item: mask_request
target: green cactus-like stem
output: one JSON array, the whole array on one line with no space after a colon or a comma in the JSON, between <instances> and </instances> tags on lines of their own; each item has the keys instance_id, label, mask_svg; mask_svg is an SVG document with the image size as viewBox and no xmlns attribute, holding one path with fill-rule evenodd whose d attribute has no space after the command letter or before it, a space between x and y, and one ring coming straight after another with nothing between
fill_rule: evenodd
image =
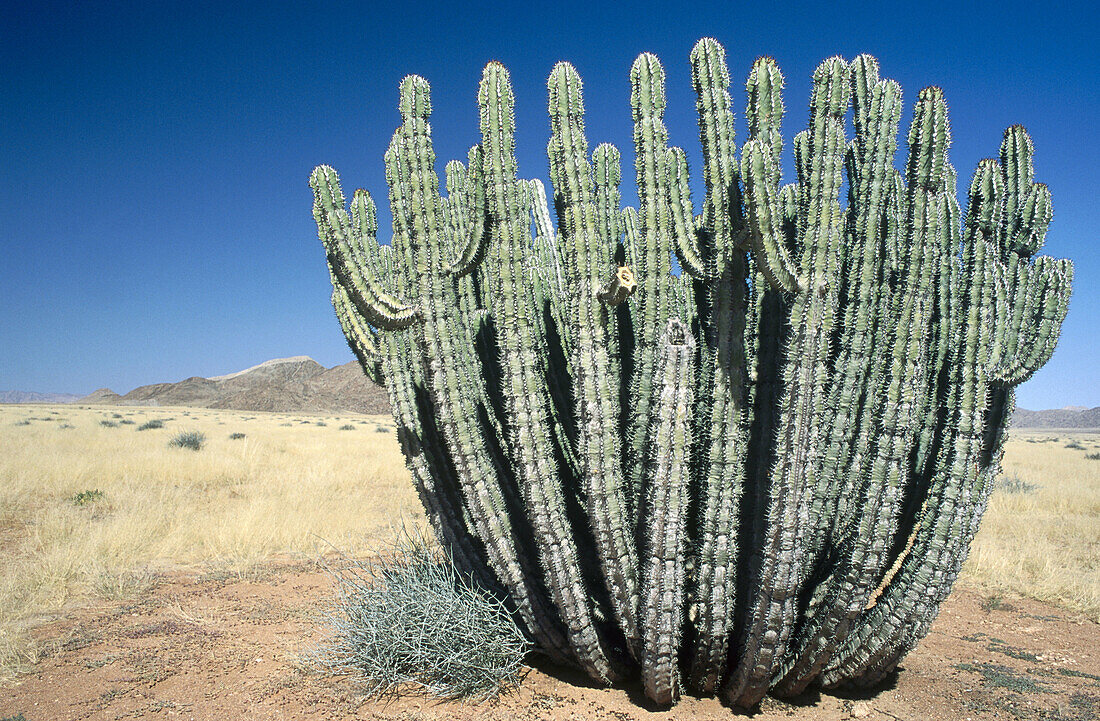
<instances>
[{"instance_id":1,"label":"green cactus-like stem","mask_svg":"<svg viewBox=\"0 0 1100 721\"><path fill-rule=\"evenodd\" d=\"M770 474L769 498L762 527L765 540L762 563L753 585L751 621L746 627L743 654L723 693L732 703L744 707L755 705L770 687L793 626L802 560L799 538L815 486L814 468L821 451L820 431L829 336L834 319L838 257L842 231L838 197L845 144L843 118L848 106L849 86L847 65L838 57L824 62L815 73L808 146L804 169L808 174L799 178L800 206L798 234L804 243L800 271L806 290L796 295L789 320L792 329L783 376L785 391L780 403L776 463ZM759 209L749 214L761 217Z\"/></svg>"},{"instance_id":2,"label":"green cactus-like stem","mask_svg":"<svg viewBox=\"0 0 1100 721\"><path fill-rule=\"evenodd\" d=\"M666 152L665 169L669 194L668 206L674 240L674 251L683 272L696 280L705 281L708 273L702 252L698 247L698 232L693 216L693 207L689 182L689 173L686 155L681 148L669 148Z\"/></svg>"},{"instance_id":3,"label":"green cactus-like stem","mask_svg":"<svg viewBox=\"0 0 1100 721\"><path fill-rule=\"evenodd\" d=\"M691 534L699 549L695 585L694 645L689 680L693 687L708 693L715 688L727 663L734 618L738 558L739 508L747 445L744 341L747 269L746 257L737 240L744 224L740 211L733 119L724 49L714 40L707 37L696 44L690 56L704 162L703 167L706 192L702 217L695 233L701 244L699 256L705 260L704 279L696 284L696 304L710 305L700 317L700 356L696 410L697 482L701 490L697 524Z\"/></svg>"},{"instance_id":4,"label":"green cactus-like stem","mask_svg":"<svg viewBox=\"0 0 1100 721\"><path fill-rule=\"evenodd\" d=\"M880 681L927 632L939 606L952 587L978 525L999 467L1012 400L1012 390L990 386L995 374L989 370L999 347L1009 344L1016 325L1009 310L997 301L997 276L1005 274L1002 264L1007 254L1010 266L1020 261L1013 257L1019 248L1005 239L1026 235L1038 248L1048 221L1044 216L1031 216L1035 229L1022 228L1012 210L1021 204L1010 196L1031 191L1031 141L1017 128L1009 128L1002 146L1003 169L991 161L982 161L971 184L963 273L969 291L960 294L959 313L966 313L962 363L954 362L951 409L960 414L958 423L950 423L939 475L934 479L910 554L884 594L888 623L879 625L871 640L850 655L858 664L840 670L858 685L872 685ZM1068 286L1052 303L1052 315L1068 298ZM979 369L972 379L967 371L972 356ZM880 620L871 610L869 624ZM1058 263L1069 273L1071 267Z\"/></svg>"},{"instance_id":5,"label":"green cactus-like stem","mask_svg":"<svg viewBox=\"0 0 1100 721\"><path fill-rule=\"evenodd\" d=\"M619 433L619 388L610 369L609 338L610 314L597 297L611 267L611 245L596 232L596 205L584 131L580 77L571 65L561 62L553 69L548 83L551 137L548 149L562 235L566 244L566 281L569 295L575 404L578 410L577 455L588 513L602 572L619 623L629 645L636 647L640 639L636 614L639 596L637 576L637 553L627 519L626 491L621 462L622 445Z\"/></svg>"},{"instance_id":6,"label":"green cactus-like stem","mask_svg":"<svg viewBox=\"0 0 1100 721\"><path fill-rule=\"evenodd\" d=\"M750 230L749 235L755 257L766 281L778 289L791 294L802 291L805 281L799 279L796 267L786 247L778 199L779 188L774 186L771 181L776 172L769 146L761 140L752 139L743 148L741 173L745 183L746 205L749 211Z\"/></svg>"},{"instance_id":7,"label":"green cactus-like stem","mask_svg":"<svg viewBox=\"0 0 1100 721\"><path fill-rule=\"evenodd\" d=\"M849 467L854 459L868 459L885 392L882 383L890 361L883 355L894 321L888 318L891 298L888 275L884 268L883 246L891 242L889 226L892 167L901 102L901 88L891 81L879 80L877 62L868 56L860 56L850 65L856 135L846 157L849 187L846 239L849 250L839 295L845 304L840 329L837 360L825 407L825 445L818 474L826 488L816 496L811 512L812 533L808 534L808 567L817 561L830 522L838 517L838 504L851 498L865 474L865 469Z\"/></svg>"},{"instance_id":8,"label":"green cactus-like stem","mask_svg":"<svg viewBox=\"0 0 1100 721\"><path fill-rule=\"evenodd\" d=\"M993 377L1006 386L1014 386L1025 381L1050 358L1068 308L1069 292L1072 281L1072 266L1068 261L1041 258L1029 263L1029 257L1041 247L1052 216L1049 188L1041 183L1035 183L1032 159L1033 149L1030 137L1021 126L1012 126L1006 131L1001 148L1002 172L996 173L992 160L988 162L981 181L986 195L992 195L998 187L1003 187L1003 203L996 209L1002 212L997 217L988 208L979 220L987 237L995 232L1002 262L995 267L996 282L1005 287L996 294L1005 330L995 338L990 360L990 371Z\"/></svg>"},{"instance_id":9,"label":"green cactus-like stem","mask_svg":"<svg viewBox=\"0 0 1100 721\"><path fill-rule=\"evenodd\" d=\"M644 575L643 615L645 632L643 637L642 676L646 695L655 703L665 705L676 701L680 694L679 663L678 655L684 611L685 564L682 550L685 542L688 507L688 486L691 440L690 421L693 398L693 374L694 342L687 327L678 318L672 318L661 336L661 349L655 385L657 389L652 448L647 481L648 496L645 503L646 553L643 559Z\"/></svg>"},{"instance_id":10,"label":"green cactus-like stem","mask_svg":"<svg viewBox=\"0 0 1100 721\"><path fill-rule=\"evenodd\" d=\"M381 385L385 383L375 336L373 331L355 311L347 294L333 277L334 290L331 299L339 322L352 351L365 373L372 382Z\"/></svg>"},{"instance_id":11,"label":"green cactus-like stem","mask_svg":"<svg viewBox=\"0 0 1100 721\"><path fill-rule=\"evenodd\" d=\"M861 685L874 683L890 671L915 615L924 604L930 590L941 586L952 539L963 531L967 511L972 508L974 488L979 478L979 462L989 389L981 369L988 361L992 337L993 277L996 249L980 232L980 223L970 222L972 231L965 247L964 264L960 278L966 289L959 294L954 342L953 375L948 406L951 416L935 473L915 527L911 549L873 608L862 615L848 640L823 674L823 683L833 686L846 680ZM911 193L915 201L921 197L914 185L928 187L935 179L921 172L935 163L910 160L909 167ZM925 114L924 119L936 121L939 112ZM912 134L919 132L919 117L914 119Z\"/></svg>"},{"instance_id":12,"label":"green cactus-like stem","mask_svg":"<svg viewBox=\"0 0 1100 721\"><path fill-rule=\"evenodd\" d=\"M476 396L470 384L478 382L476 372L454 362L465 357L457 347L456 295L452 277L447 274L442 246L431 239L443 237L444 229L427 120L430 109L427 83L414 75L402 82L402 125L395 134L388 174L395 227L407 240L408 263L417 280L419 305L426 310L420 341L425 358L436 359L427 364L426 383L439 417L442 432L463 488L463 494L479 539L484 543L493 570L514 601L527 629L554 658L573 659L573 652L562 637L556 613L540 583L534 553L524 547L523 535L516 529L509 508L514 508L501 459L493 452L488 436L490 429L477 423Z\"/></svg>"},{"instance_id":13,"label":"green cactus-like stem","mask_svg":"<svg viewBox=\"0 0 1100 721\"><path fill-rule=\"evenodd\" d=\"M909 404L905 402L916 394L922 333L929 304L918 304L921 280L915 275L902 292L910 295L897 322L893 353L884 358L874 345L888 294L882 286L883 217L900 110L900 89L895 82L879 81L875 60L862 55L851 65L856 137L848 157L850 197L847 234L851 247L845 293L848 299L836 368L825 411L827 433L819 476L826 491L817 493L811 512L806 567L815 562L836 509L841 484L864 485L863 516L849 554L841 555L829 577L817 586L796 642L792 646L779 692L789 695L799 694L816 675L843 637L852 617L862 610L877 578L875 569L886 551L881 546L890 533L901 497L902 476ZM870 479L865 479L872 456L865 450L852 458L856 438L867 441L874 432L881 450L890 452L876 460ZM892 364L892 381L879 388L885 367ZM846 545L837 538L832 545L843 549Z\"/></svg>"},{"instance_id":14,"label":"green cactus-like stem","mask_svg":"<svg viewBox=\"0 0 1100 721\"><path fill-rule=\"evenodd\" d=\"M455 206L455 215L461 215L464 221L462 231L456 238L463 241L460 251L448 270L458 276L464 276L474 270L483 258L487 247L488 239L484 225L486 184L483 178L483 153L479 145L470 150L467 172L456 178L455 192L457 196Z\"/></svg>"},{"instance_id":15,"label":"green cactus-like stem","mask_svg":"<svg viewBox=\"0 0 1100 721\"><path fill-rule=\"evenodd\" d=\"M634 125L635 164L639 201L635 271L641 283L631 314L634 333L633 370L629 394L632 404L629 410L629 442L627 446L630 496L633 502L642 486L647 451L659 339L670 316L669 298L672 284L670 253L672 249L666 150L668 134L663 122L665 104L664 71L658 59L652 54L642 53L631 67L631 106Z\"/></svg>"},{"instance_id":16,"label":"green cactus-like stem","mask_svg":"<svg viewBox=\"0 0 1100 721\"><path fill-rule=\"evenodd\" d=\"M423 392L423 369L409 352L411 330L405 330L387 333L376 338L363 317L357 313L346 292L330 268L334 289L334 305L348 340L368 375L373 371L385 381L401 447L423 506L438 537L450 550L454 562L487 589L497 589L497 582L487 570L484 549L471 534L464 518L461 495L454 470L442 449L442 439L432 417L424 413L422 404L417 401L417 394ZM390 269L376 240L377 224L374 202L366 191L357 190L352 198L351 229L354 240L355 261L350 267L358 274L372 273L380 285L409 288L408 278L404 268Z\"/></svg>"},{"instance_id":17,"label":"green cactus-like stem","mask_svg":"<svg viewBox=\"0 0 1100 721\"><path fill-rule=\"evenodd\" d=\"M421 312L415 307L405 303L380 289L375 279L370 276L357 275L348 262L356 257L352 236L352 224L345 208L345 200L335 171L327 166L319 166L312 174L310 182L314 192L314 217L319 229L319 234L327 252L331 270L337 277L351 300L369 323L377 327L394 330L407 327L419 320Z\"/></svg>"},{"instance_id":18,"label":"green cactus-like stem","mask_svg":"<svg viewBox=\"0 0 1100 721\"><path fill-rule=\"evenodd\" d=\"M479 94L483 138L484 166L490 211L495 284L493 290L500 304L497 325L501 352L506 361L504 371L504 389L511 432L510 444L516 471L533 524L536 541L549 588L562 615L579 662L591 675L609 681L615 676L590 616L590 603L581 572L576 546L565 512L565 501L553 450L550 420L548 413L549 395L543 361L546 352L537 344L526 268L530 255L530 212L524 185L516 176L513 109L514 101L507 72L500 64L491 64L485 69Z\"/></svg>"}]
</instances>

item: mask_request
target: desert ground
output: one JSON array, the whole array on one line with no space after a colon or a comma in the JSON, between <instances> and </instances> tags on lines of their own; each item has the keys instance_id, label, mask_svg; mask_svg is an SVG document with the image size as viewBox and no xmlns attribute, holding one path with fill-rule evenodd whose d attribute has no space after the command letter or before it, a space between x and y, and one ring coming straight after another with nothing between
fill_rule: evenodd
<instances>
[{"instance_id":1,"label":"desert ground","mask_svg":"<svg viewBox=\"0 0 1100 721\"><path fill-rule=\"evenodd\" d=\"M438 703L426 698L364 699L351 678L321 674L302 661L318 640L319 624L332 593L332 581L320 566L325 557L369 554L390 538L397 523L423 521L388 417L252 413L181 408L14 405L0 409L0 721L145 718L488 719L657 719L728 718L734 713L715 700L687 698L671 710L651 709L637 687L598 688L551 666L532 668L518 691L487 704ZM887 687L863 696L814 694L793 704L767 699L755 719L1100 719L1100 435L1074 431L1014 431L1001 478L957 589L945 605L931 633ZM169 444L186 431L205 435L200 451Z\"/></svg>"}]
</instances>

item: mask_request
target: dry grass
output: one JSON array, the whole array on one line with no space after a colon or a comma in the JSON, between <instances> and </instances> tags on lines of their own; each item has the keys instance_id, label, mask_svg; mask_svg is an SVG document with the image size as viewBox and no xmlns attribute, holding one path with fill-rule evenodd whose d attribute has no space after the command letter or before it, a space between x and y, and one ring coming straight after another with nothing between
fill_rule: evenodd
<instances>
[{"instance_id":1,"label":"dry grass","mask_svg":"<svg viewBox=\"0 0 1100 721\"><path fill-rule=\"evenodd\" d=\"M0 407L0 535L0 680L35 662L36 651L25 629L74 603L133 596L155 582L156 570L182 565L241 575L275 555L317 556L333 544L352 553L368 549L385 537L398 518L422 518L389 418L342 415L272 414L173 408L113 408L27 405ZM1006 476L1019 478L1023 492L996 491L961 582L999 593L1021 594L1061 605L1100 620L1100 461L1085 458L1100 449L1100 435L1045 432L1016 435L1006 452ZM168 447L172 438L189 430L207 436L201 451ZM145 422L164 419L163 427L138 430ZM1073 440L1085 449L1066 448Z\"/></svg>"},{"instance_id":2,"label":"dry grass","mask_svg":"<svg viewBox=\"0 0 1100 721\"><path fill-rule=\"evenodd\" d=\"M245 573L263 559L289 554L315 558L332 544L353 553L377 541L400 516L421 519L419 503L409 481L389 418L343 415L331 417L170 408L109 408L25 405L0 407L0 558L0 679L33 662L37 653L24 632L28 626L61 611L69 604L92 598L125 598L149 586L159 568L201 565L222 573ZM202 432L207 440L199 451L168 446L172 438L185 431ZM144 422L164 418L164 428L137 431ZM337 430L350 422L355 432ZM246 433L245 438L229 439L232 433Z\"/></svg>"},{"instance_id":3,"label":"dry grass","mask_svg":"<svg viewBox=\"0 0 1100 721\"><path fill-rule=\"evenodd\" d=\"M1100 623L1100 460L1086 457L1100 450L1100 434L1077 431L1014 431L1006 449L1001 489L995 490L963 571L962 583L996 592L1021 595L1079 611Z\"/></svg>"}]
</instances>

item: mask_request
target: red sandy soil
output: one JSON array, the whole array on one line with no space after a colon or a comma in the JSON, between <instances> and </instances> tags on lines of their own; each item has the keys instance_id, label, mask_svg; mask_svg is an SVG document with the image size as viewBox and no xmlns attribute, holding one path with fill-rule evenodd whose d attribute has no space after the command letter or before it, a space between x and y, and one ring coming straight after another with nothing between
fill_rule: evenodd
<instances>
[{"instance_id":1,"label":"red sandy soil","mask_svg":"<svg viewBox=\"0 0 1100 721\"><path fill-rule=\"evenodd\" d=\"M391 701L367 700L357 694L353 680L304 670L297 660L319 637L317 617L332 589L329 577L314 567L282 564L245 578L176 573L161 576L154 587L137 600L77 609L36 631L40 642L49 651L33 670L13 684L0 685L0 720L51 721L73 719L179 718L200 720L271 719L367 719L405 721L448 719L527 720L731 719L740 715L713 698L686 698L669 711L649 708L638 686L596 688L575 675L551 669L530 671L518 691L488 704L466 705L410 696ZM1100 625L1034 601L1017 599L995 602L973 592L959 590L947 602L932 631L888 686L872 694L849 696L813 693L793 703L768 698L751 717L760 720L796 718L817 721L846 719L891 720L1036 719L1070 721L1100 720Z\"/></svg>"}]
</instances>

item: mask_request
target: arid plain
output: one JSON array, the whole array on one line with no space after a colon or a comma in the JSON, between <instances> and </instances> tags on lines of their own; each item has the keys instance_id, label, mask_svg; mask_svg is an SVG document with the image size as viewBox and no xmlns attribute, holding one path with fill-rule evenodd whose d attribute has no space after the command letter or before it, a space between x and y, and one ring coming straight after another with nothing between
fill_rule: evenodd
<instances>
[{"instance_id":1,"label":"arid plain","mask_svg":"<svg viewBox=\"0 0 1100 721\"><path fill-rule=\"evenodd\" d=\"M574 688L547 668L533 671L517 696L484 707L439 706L417 698L386 704L358 699L351 679L328 679L309 673L297 659L317 640L316 619L332 589L317 560L337 553L368 554L389 538L396 523L423 520L388 416L287 414L156 407L45 405L0 405L0 642L0 719L120 718L160 714L199 718L295 716L411 719L452 717L605 718L720 716L732 713L711 700L692 701L657 715L627 689ZM1031 430L1013 432L1001 477L955 593L927 641L908 659L893 688L868 698L823 696L797 712L806 718L1099 718L1100 697L1100 435L1081 431ZM169 445L184 431L204 434L200 451ZM761 717L786 717L795 707L768 701Z\"/></svg>"}]
</instances>

